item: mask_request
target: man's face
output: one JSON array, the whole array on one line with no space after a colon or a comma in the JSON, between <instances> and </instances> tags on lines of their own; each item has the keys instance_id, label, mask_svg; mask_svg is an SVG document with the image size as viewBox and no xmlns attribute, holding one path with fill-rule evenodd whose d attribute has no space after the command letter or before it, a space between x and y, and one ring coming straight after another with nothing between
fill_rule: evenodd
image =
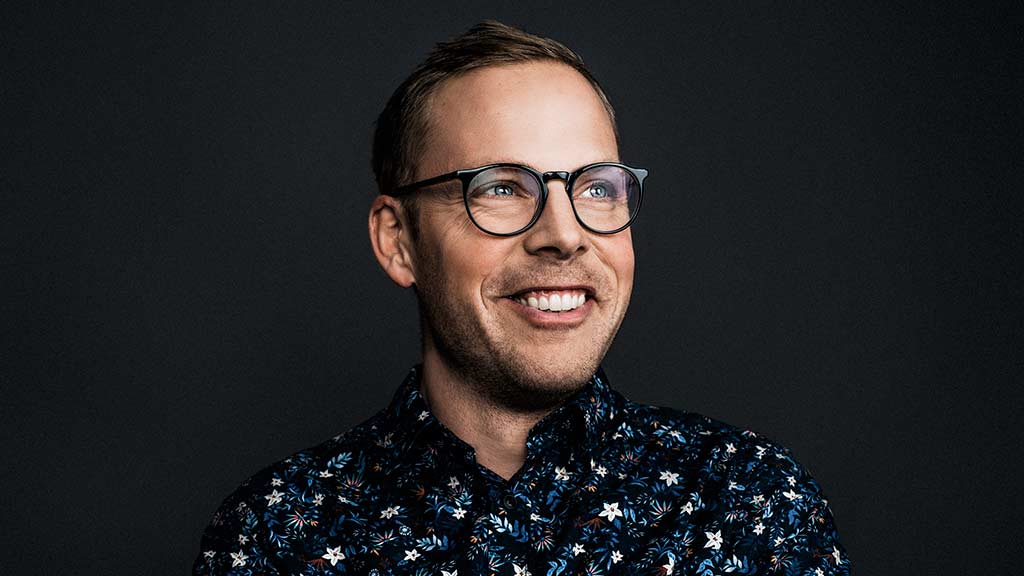
<instances>
[{"instance_id":1,"label":"man's face","mask_svg":"<svg viewBox=\"0 0 1024 576\"><path fill-rule=\"evenodd\" d=\"M445 191L424 191L419 210L421 234L413 249L415 283L426 324L426 354L436 352L449 368L493 402L520 410L543 409L557 404L584 385L603 358L623 318L631 295L634 261L630 229L608 236L589 232L577 223L562 181L552 180L543 214L531 229L514 237L495 237L482 232L471 223L463 206L459 181L452 182ZM417 179L497 162L523 163L541 171L572 170L597 161L618 161L617 145L610 119L594 89L581 75L563 64L538 62L480 69L442 84L430 103L430 141L417 169ZM586 299L582 305L566 312L542 311L529 305L531 299L552 301L557 294L560 301Z\"/></svg>"}]
</instances>

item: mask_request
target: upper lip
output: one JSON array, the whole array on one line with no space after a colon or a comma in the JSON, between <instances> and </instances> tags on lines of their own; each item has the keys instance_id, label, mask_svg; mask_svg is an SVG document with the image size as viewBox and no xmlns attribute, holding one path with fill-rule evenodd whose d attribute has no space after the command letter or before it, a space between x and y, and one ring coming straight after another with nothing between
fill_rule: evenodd
<instances>
[{"instance_id":1,"label":"upper lip","mask_svg":"<svg viewBox=\"0 0 1024 576\"><path fill-rule=\"evenodd\" d=\"M538 291L554 292L571 291L584 291L588 297L594 297L595 293L594 288L589 285L574 284L576 285L554 285L532 286L522 288L514 290L509 296L516 296L525 292Z\"/></svg>"}]
</instances>

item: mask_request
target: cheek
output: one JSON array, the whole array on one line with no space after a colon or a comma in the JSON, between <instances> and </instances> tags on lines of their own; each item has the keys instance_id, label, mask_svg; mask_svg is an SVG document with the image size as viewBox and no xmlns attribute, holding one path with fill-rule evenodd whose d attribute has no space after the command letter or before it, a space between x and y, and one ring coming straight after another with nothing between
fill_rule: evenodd
<instances>
[{"instance_id":1,"label":"cheek","mask_svg":"<svg viewBox=\"0 0 1024 576\"><path fill-rule=\"evenodd\" d=\"M472 275L473 264L472 253L467 248L473 232L466 229L461 219L456 217L457 212L453 207L434 202L429 205L429 209L420 209L420 249L419 253L421 264L430 268L431 276L439 280L450 290L462 292L464 280Z\"/></svg>"},{"instance_id":2,"label":"cheek","mask_svg":"<svg viewBox=\"0 0 1024 576\"><path fill-rule=\"evenodd\" d=\"M631 253L627 261L623 261L619 274L620 289L622 296L622 301L628 303L631 297L634 272L634 261Z\"/></svg>"},{"instance_id":3,"label":"cheek","mask_svg":"<svg viewBox=\"0 0 1024 576\"><path fill-rule=\"evenodd\" d=\"M626 294L630 293L634 272L635 261L632 242L627 230L621 237L614 237L605 252L608 256L608 261L613 270L617 280L620 284L619 288Z\"/></svg>"},{"instance_id":4,"label":"cheek","mask_svg":"<svg viewBox=\"0 0 1024 576\"><path fill-rule=\"evenodd\" d=\"M635 265L634 254L632 250L632 245L630 245L627 251L624 255L620 264L621 274L624 279L629 279L631 284Z\"/></svg>"},{"instance_id":5,"label":"cheek","mask_svg":"<svg viewBox=\"0 0 1024 576\"><path fill-rule=\"evenodd\" d=\"M447 276L448 284L453 290L466 297L481 298L486 291L488 280L496 276L505 258L505 254L498 242L494 242L490 237L481 237L481 233L469 222L469 228L459 225L449 228L443 236L440 247L443 263L443 273Z\"/></svg>"}]
</instances>

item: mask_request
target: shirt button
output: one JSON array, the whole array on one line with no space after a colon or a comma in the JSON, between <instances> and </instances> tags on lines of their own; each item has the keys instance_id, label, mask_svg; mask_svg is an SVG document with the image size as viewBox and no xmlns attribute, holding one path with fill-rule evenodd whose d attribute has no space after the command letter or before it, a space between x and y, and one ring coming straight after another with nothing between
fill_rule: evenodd
<instances>
[{"instance_id":1,"label":"shirt button","mask_svg":"<svg viewBox=\"0 0 1024 576\"><path fill-rule=\"evenodd\" d=\"M506 495L504 498L504 504L507 509L509 509L514 508L515 504L515 500L513 496L511 495Z\"/></svg>"}]
</instances>

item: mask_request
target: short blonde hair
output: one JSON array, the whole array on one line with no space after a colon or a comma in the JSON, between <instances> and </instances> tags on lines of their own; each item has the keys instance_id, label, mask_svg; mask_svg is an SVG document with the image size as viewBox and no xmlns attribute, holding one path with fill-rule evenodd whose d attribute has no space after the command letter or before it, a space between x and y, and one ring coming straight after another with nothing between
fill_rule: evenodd
<instances>
[{"instance_id":1,"label":"short blonde hair","mask_svg":"<svg viewBox=\"0 0 1024 576\"><path fill-rule=\"evenodd\" d=\"M429 134L428 109L429 100L443 82L482 67L548 60L565 64L580 73L593 87L607 111L617 141L618 135L614 111L603 89L585 66L581 57L561 43L493 20L488 20L475 25L450 41L438 43L425 60L395 90L377 119L374 135L371 161L379 193L384 194L412 181L416 173L416 164L421 156ZM402 196L403 206L410 215L413 236L416 235L416 194Z\"/></svg>"}]
</instances>

